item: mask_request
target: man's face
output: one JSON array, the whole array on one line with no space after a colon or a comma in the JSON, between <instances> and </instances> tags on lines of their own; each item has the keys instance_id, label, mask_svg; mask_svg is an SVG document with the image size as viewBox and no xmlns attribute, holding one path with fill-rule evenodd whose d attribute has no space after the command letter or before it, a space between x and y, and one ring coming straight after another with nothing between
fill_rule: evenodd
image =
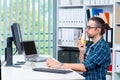
<instances>
[{"instance_id":1,"label":"man's face","mask_svg":"<svg viewBox=\"0 0 120 80\"><path fill-rule=\"evenodd\" d=\"M86 30L86 31L88 38L93 38L97 36L100 32L99 28L100 29L101 28L96 27L96 25L95 21L91 20L89 20Z\"/></svg>"}]
</instances>

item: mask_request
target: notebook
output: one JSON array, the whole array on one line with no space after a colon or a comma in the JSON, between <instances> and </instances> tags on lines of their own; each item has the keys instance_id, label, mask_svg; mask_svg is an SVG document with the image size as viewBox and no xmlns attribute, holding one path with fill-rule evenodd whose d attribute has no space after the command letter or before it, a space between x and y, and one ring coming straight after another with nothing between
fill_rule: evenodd
<instances>
[{"instance_id":1,"label":"notebook","mask_svg":"<svg viewBox=\"0 0 120 80\"><path fill-rule=\"evenodd\" d=\"M25 60L28 61L35 62L46 61L47 58L45 57L40 57L38 53L37 52L34 40L30 40L32 41L22 41L23 48L25 55Z\"/></svg>"}]
</instances>

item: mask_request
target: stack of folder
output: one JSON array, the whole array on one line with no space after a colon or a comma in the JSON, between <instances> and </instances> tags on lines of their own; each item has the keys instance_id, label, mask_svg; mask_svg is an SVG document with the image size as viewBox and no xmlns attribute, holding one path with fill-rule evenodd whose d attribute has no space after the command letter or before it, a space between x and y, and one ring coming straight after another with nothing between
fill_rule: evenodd
<instances>
[{"instance_id":1,"label":"stack of folder","mask_svg":"<svg viewBox=\"0 0 120 80\"><path fill-rule=\"evenodd\" d=\"M73 29L69 28L59 28L58 39L58 45L61 46L68 46L75 47L78 39L82 33L82 29L79 29L75 28L77 29L71 28Z\"/></svg>"},{"instance_id":2,"label":"stack of folder","mask_svg":"<svg viewBox=\"0 0 120 80\"><path fill-rule=\"evenodd\" d=\"M84 10L79 8L75 8L69 9L71 8L63 9L64 8L58 10L58 17L59 15L58 22L58 26L61 27L83 27L85 23L85 15L84 17L85 13L84 15Z\"/></svg>"}]
</instances>

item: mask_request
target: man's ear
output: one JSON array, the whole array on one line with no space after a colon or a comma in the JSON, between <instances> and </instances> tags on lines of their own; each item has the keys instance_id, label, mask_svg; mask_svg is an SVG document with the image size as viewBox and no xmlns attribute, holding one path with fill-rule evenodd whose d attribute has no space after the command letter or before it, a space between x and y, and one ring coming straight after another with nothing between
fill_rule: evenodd
<instances>
[{"instance_id":1,"label":"man's ear","mask_svg":"<svg viewBox=\"0 0 120 80\"><path fill-rule=\"evenodd\" d=\"M95 30L100 33L101 33L101 28L96 28Z\"/></svg>"},{"instance_id":2,"label":"man's ear","mask_svg":"<svg viewBox=\"0 0 120 80\"><path fill-rule=\"evenodd\" d=\"M97 31L101 34L102 29L100 28L98 28Z\"/></svg>"}]
</instances>

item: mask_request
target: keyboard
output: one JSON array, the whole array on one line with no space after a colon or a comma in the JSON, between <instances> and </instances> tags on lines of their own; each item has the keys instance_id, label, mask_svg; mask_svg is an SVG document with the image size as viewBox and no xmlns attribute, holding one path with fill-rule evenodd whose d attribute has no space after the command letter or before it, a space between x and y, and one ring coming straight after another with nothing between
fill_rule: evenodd
<instances>
[{"instance_id":1,"label":"keyboard","mask_svg":"<svg viewBox=\"0 0 120 80\"><path fill-rule=\"evenodd\" d=\"M65 74L67 73L74 72L71 70L67 70L59 69L47 68L33 68L34 71L44 72L57 73Z\"/></svg>"},{"instance_id":2,"label":"keyboard","mask_svg":"<svg viewBox=\"0 0 120 80\"><path fill-rule=\"evenodd\" d=\"M47 60L47 58L43 57L29 57L31 58L26 58L26 61L35 62L43 62Z\"/></svg>"}]
</instances>

